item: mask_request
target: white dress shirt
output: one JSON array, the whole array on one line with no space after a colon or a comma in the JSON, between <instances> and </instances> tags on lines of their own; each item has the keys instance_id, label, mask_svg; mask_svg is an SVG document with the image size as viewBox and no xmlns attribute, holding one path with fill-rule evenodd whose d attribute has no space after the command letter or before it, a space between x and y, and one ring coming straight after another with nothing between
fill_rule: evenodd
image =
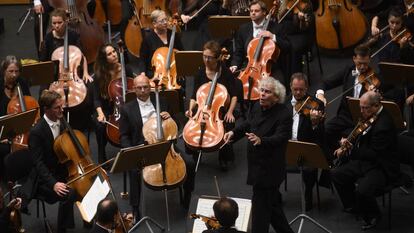
<instances>
[{"instance_id":1,"label":"white dress shirt","mask_svg":"<svg viewBox=\"0 0 414 233\"><path fill-rule=\"evenodd\" d=\"M253 28L253 38L259 37L258 36L258 34L263 31L265 31L264 27L265 19L259 24L257 24L253 21L252 20ZM272 40L276 43L276 35L273 34Z\"/></svg>"},{"instance_id":2,"label":"white dress shirt","mask_svg":"<svg viewBox=\"0 0 414 233\"><path fill-rule=\"evenodd\" d=\"M295 106L297 102L297 101L292 95L291 105L292 103L293 109L293 116L292 133L292 138L290 139L297 141L298 130L300 114L295 110Z\"/></svg>"},{"instance_id":3,"label":"white dress shirt","mask_svg":"<svg viewBox=\"0 0 414 233\"><path fill-rule=\"evenodd\" d=\"M137 99L139 106L141 114L141 116L143 124L145 124L148 119L154 114L155 114L155 109L149 97L146 101L141 101L141 100L137 98Z\"/></svg>"},{"instance_id":4,"label":"white dress shirt","mask_svg":"<svg viewBox=\"0 0 414 233\"><path fill-rule=\"evenodd\" d=\"M360 95L362 88L362 84L360 83L359 82L358 78L360 74L360 72L356 69L354 70L352 70L352 76L356 77L355 78L354 83L355 84L354 89L354 96L352 97L356 98L359 98L360 96Z\"/></svg>"},{"instance_id":5,"label":"white dress shirt","mask_svg":"<svg viewBox=\"0 0 414 233\"><path fill-rule=\"evenodd\" d=\"M55 122L49 119L46 115L47 114L44 114L44 118L49 126L52 132L54 139L56 139L60 134L60 120L59 120Z\"/></svg>"}]
</instances>

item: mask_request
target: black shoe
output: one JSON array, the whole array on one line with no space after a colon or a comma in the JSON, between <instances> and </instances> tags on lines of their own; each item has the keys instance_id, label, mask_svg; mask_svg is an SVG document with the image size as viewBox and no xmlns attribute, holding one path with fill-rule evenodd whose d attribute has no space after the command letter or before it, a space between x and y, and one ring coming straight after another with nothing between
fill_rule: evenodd
<instances>
[{"instance_id":1,"label":"black shoe","mask_svg":"<svg viewBox=\"0 0 414 233\"><path fill-rule=\"evenodd\" d=\"M376 227L376 225L379 223L380 219L380 215L379 217L369 218L371 219L367 219L363 220L366 222L361 226L361 230L365 231L368 230L369 230Z\"/></svg>"}]
</instances>

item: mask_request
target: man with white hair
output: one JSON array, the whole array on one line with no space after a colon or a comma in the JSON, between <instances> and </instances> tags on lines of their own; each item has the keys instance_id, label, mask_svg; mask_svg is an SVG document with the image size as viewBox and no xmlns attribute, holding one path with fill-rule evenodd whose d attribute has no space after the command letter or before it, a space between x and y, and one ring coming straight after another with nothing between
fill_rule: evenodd
<instances>
[{"instance_id":1,"label":"man with white hair","mask_svg":"<svg viewBox=\"0 0 414 233\"><path fill-rule=\"evenodd\" d=\"M270 223L277 233L293 233L287 221L281 205L281 195L279 191L279 187L285 176L285 153L288 140L291 138L292 126L292 112L288 110L284 103L285 95L286 91L283 85L272 77L268 77L262 79L259 85L260 93L260 97L259 102L254 105L246 121L231 131L224 135L225 142L236 141L246 136L248 140L247 145L248 169L247 184L253 185L252 210L252 233L268 233Z\"/></svg>"}]
</instances>

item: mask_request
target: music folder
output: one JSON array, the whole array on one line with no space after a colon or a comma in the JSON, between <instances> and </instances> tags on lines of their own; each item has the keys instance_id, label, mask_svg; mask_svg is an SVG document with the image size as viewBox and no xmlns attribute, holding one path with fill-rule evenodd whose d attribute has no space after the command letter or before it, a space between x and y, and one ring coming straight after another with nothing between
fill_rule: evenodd
<instances>
[{"instance_id":1,"label":"music folder","mask_svg":"<svg viewBox=\"0 0 414 233\"><path fill-rule=\"evenodd\" d=\"M10 139L16 136L17 135L25 133L29 131L30 131L34 121L37 114L38 109L33 109L20 113L7 115L0 118L0 140L6 139Z\"/></svg>"}]
</instances>

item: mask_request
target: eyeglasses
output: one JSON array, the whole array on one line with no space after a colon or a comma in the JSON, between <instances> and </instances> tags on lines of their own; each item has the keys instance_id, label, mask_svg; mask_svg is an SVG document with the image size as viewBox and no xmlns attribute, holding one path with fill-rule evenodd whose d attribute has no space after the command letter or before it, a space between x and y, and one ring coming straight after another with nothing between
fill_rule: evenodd
<instances>
[{"instance_id":1,"label":"eyeglasses","mask_svg":"<svg viewBox=\"0 0 414 233\"><path fill-rule=\"evenodd\" d=\"M166 18L156 21L158 23L166 23L167 21L167 19Z\"/></svg>"},{"instance_id":2,"label":"eyeglasses","mask_svg":"<svg viewBox=\"0 0 414 233\"><path fill-rule=\"evenodd\" d=\"M203 53L203 59L207 61L210 61L216 59L218 58L214 56L204 55Z\"/></svg>"}]
</instances>

